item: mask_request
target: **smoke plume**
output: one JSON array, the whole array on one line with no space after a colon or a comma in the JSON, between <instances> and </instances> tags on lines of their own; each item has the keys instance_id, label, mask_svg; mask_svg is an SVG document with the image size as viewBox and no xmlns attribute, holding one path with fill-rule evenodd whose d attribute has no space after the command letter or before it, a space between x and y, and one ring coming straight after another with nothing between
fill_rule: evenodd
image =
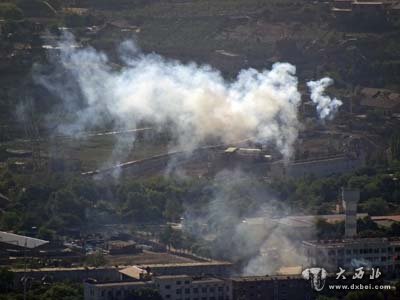
<instances>
[{"instance_id":1,"label":"smoke plume","mask_svg":"<svg viewBox=\"0 0 400 300\"><path fill-rule=\"evenodd\" d=\"M299 245L303 237L299 232L292 232L278 222L276 218L287 215L290 211L285 205L271 194L264 182L237 169L233 171L222 171L217 174L208 188L211 192L205 210L200 214L195 203L187 203L184 218L184 229L192 234L199 240L207 240L211 246L210 253L213 257L234 262L242 266L241 275L259 275L274 274L281 266L297 266L305 263L305 259L299 251Z\"/></svg>"},{"instance_id":2,"label":"smoke plume","mask_svg":"<svg viewBox=\"0 0 400 300\"><path fill-rule=\"evenodd\" d=\"M275 145L286 158L290 158L293 144L297 137L299 125L297 115L301 97L297 87L296 68L289 63L275 63L270 70L257 71L251 68L240 71L236 79L232 81L225 80L219 72L207 65L185 64L175 60L168 60L158 55L141 53L131 41L122 44L120 52L123 66L114 67L105 54L89 47L80 49L72 45L76 44L72 36L68 36L60 43L61 53L58 63L62 70L48 76L39 76L39 82L63 99L63 112L68 116L57 128L63 134L75 135L80 132L103 126L108 123L127 128L134 128L143 122L149 122L157 128L163 128L168 124L172 129L176 146L184 150L191 150L211 138L227 143L252 137L255 141ZM320 84L315 93L319 98L327 84Z\"/></svg>"},{"instance_id":3,"label":"smoke plume","mask_svg":"<svg viewBox=\"0 0 400 300\"><path fill-rule=\"evenodd\" d=\"M317 111L319 116L321 120L328 119L332 119L338 110L341 105L343 104L342 101L336 98L331 99L329 96L323 95L326 88L333 84L333 80L329 78L325 77L317 81L311 81L307 83L311 93L311 98L313 102L317 105Z\"/></svg>"}]
</instances>

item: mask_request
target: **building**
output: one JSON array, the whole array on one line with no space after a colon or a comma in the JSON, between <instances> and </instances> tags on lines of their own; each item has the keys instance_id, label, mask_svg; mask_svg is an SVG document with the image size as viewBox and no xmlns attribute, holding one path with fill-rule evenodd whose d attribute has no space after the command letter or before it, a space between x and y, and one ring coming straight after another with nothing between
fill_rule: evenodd
<instances>
[{"instance_id":1,"label":"building","mask_svg":"<svg viewBox=\"0 0 400 300\"><path fill-rule=\"evenodd\" d=\"M388 273L399 273L400 267L400 239L396 238L356 238L354 239L332 240L308 241L303 242L308 265L311 266L322 267L333 272L337 271L339 267L346 268L353 268L361 266L370 267L378 267L382 270Z\"/></svg>"},{"instance_id":2,"label":"building","mask_svg":"<svg viewBox=\"0 0 400 300\"><path fill-rule=\"evenodd\" d=\"M168 300L254 300L258 299L263 300L271 299L278 300L303 300L312 299L312 291L308 281L304 280L301 275L287 276L278 275L274 276L259 276L235 277L230 279L202 276L196 277L184 275L170 275L166 276L156 276L148 281L128 281L99 283L94 281L86 281L84 285L84 300L124 300L134 290L145 288L151 288L157 290L163 299Z\"/></svg>"},{"instance_id":3,"label":"building","mask_svg":"<svg viewBox=\"0 0 400 300\"><path fill-rule=\"evenodd\" d=\"M230 281L214 277L194 277L186 275L167 275L163 276L156 276L148 281L127 281L99 283L95 281L86 281L84 285L84 300L124 300L132 291L143 288L150 288L155 289L159 292L163 299L170 300L232 300L231 293Z\"/></svg>"},{"instance_id":4,"label":"building","mask_svg":"<svg viewBox=\"0 0 400 300\"><path fill-rule=\"evenodd\" d=\"M0 232L0 258L6 259L11 256L16 257L22 257L26 255L37 256L39 251L44 249L49 245L49 241L47 241L30 237L7 232Z\"/></svg>"},{"instance_id":5,"label":"building","mask_svg":"<svg viewBox=\"0 0 400 300\"><path fill-rule=\"evenodd\" d=\"M110 282L98 283L92 280L87 280L84 284L84 300L125 300L129 296L132 291L137 290L143 288L154 288L154 282L123 282L119 281L115 282Z\"/></svg>"},{"instance_id":6,"label":"building","mask_svg":"<svg viewBox=\"0 0 400 300\"><path fill-rule=\"evenodd\" d=\"M162 276L154 277L153 280L157 289L161 295L163 299L180 300L232 300L229 281L213 277L193 277L185 275L174 275L172 276Z\"/></svg>"},{"instance_id":7,"label":"building","mask_svg":"<svg viewBox=\"0 0 400 300\"><path fill-rule=\"evenodd\" d=\"M332 272L337 271L339 267L349 269L363 266L368 268L373 267L378 267L382 270L388 273L400 273L400 238L357 238L357 204L360 198L360 190L354 189L342 188L342 197L343 207L345 211L345 235L344 239L336 240L323 240L303 241L303 246L308 266L313 267L322 267Z\"/></svg>"},{"instance_id":8,"label":"building","mask_svg":"<svg viewBox=\"0 0 400 300\"><path fill-rule=\"evenodd\" d=\"M119 271L123 276L124 279L132 279L137 280L139 275L137 275L144 272L150 273L155 276L178 275L184 274L190 276L209 276L226 277L231 275L232 269L232 263L226 262L210 261L212 262L198 262L190 263L168 264L154 264L135 266L130 266Z\"/></svg>"},{"instance_id":9,"label":"building","mask_svg":"<svg viewBox=\"0 0 400 300\"><path fill-rule=\"evenodd\" d=\"M136 243L131 241L110 241L112 242L108 242L108 246L109 254L112 255L131 254L136 254L142 252L141 248L137 248Z\"/></svg>"},{"instance_id":10,"label":"building","mask_svg":"<svg viewBox=\"0 0 400 300\"><path fill-rule=\"evenodd\" d=\"M26 276L30 278L34 282L41 282L43 278L46 278L52 282L64 282L62 281L76 282L80 283L89 278L95 279L102 282L121 281L121 275L117 267L77 267L75 268L48 268L32 269L28 268L28 270L20 269L10 269L14 274L14 284L17 288L21 283L21 279Z\"/></svg>"},{"instance_id":11,"label":"building","mask_svg":"<svg viewBox=\"0 0 400 300\"><path fill-rule=\"evenodd\" d=\"M271 299L278 300L303 300L312 299L312 290L310 287L309 282L305 280L299 275L297 276L260 276L240 277L231 279L232 297L233 300L254 300L258 299L263 300Z\"/></svg>"}]
</instances>

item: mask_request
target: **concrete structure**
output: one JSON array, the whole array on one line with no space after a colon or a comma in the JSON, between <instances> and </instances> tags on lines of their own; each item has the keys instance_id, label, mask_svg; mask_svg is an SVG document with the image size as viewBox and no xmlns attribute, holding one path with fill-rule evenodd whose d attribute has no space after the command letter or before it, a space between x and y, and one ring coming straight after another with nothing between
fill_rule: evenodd
<instances>
[{"instance_id":1,"label":"concrete structure","mask_svg":"<svg viewBox=\"0 0 400 300\"><path fill-rule=\"evenodd\" d=\"M161 295L163 299L180 300L192 299L193 300L231 300L231 293L229 281L213 277L192 277L184 275L175 275L173 276L158 276L153 279L157 289Z\"/></svg>"},{"instance_id":2,"label":"concrete structure","mask_svg":"<svg viewBox=\"0 0 400 300\"><path fill-rule=\"evenodd\" d=\"M312 175L315 176L328 176L334 174L339 174L351 172L365 165L365 158L363 155L349 154L326 158L296 161L285 164L282 160L271 164L271 176L276 178L288 177L299 178Z\"/></svg>"},{"instance_id":3,"label":"concrete structure","mask_svg":"<svg viewBox=\"0 0 400 300\"><path fill-rule=\"evenodd\" d=\"M193 277L185 275L169 275L165 276L154 276L151 281L127 281L103 283L98 283L94 281L87 281L84 285L84 300L124 300L132 291L143 288L152 288L159 292L163 299L170 300L231 300L231 289L229 281L213 277Z\"/></svg>"},{"instance_id":4,"label":"concrete structure","mask_svg":"<svg viewBox=\"0 0 400 300\"><path fill-rule=\"evenodd\" d=\"M100 281L120 281L121 275L116 267L102 267L98 268L86 267L80 267L78 268L50 268L32 269L28 269L25 273L25 269L14 269L10 270L14 273L14 283L16 287L21 284L21 280L25 275L33 280L31 281L41 282L42 278L48 278L52 282L61 282L65 281L76 282L80 282L80 283L89 278L93 278Z\"/></svg>"},{"instance_id":5,"label":"concrete structure","mask_svg":"<svg viewBox=\"0 0 400 300\"><path fill-rule=\"evenodd\" d=\"M358 189L354 189L342 188L342 205L344 209L345 213L345 238L354 238L357 234L357 207L360 197L360 192Z\"/></svg>"},{"instance_id":6,"label":"concrete structure","mask_svg":"<svg viewBox=\"0 0 400 300\"><path fill-rule=\"evenodd\" d=\"M225 279L213 277L193 277L185 275L175 275L171 276L154 276L151 281L133 281L101 283L90 281L85 282L84 287L84 300L125 300L131 291L143 288L151 288L157 290L163 299L168 300L254 300L258 299L263 300L271 299L278 300L303 300L312 299L312 291L308 281L304 280L301 275L289 276L259 276L237 277L229 279Z\"/></svg>"},{"instance_id":7,"label":"concrete structure","mask_svg":"<svg viewBox=\"0 0 400 300\"><path fill-rule=\"evenodd\" d=\"M176 275L201 276L209 276L226 277L230 275L232 271L232 263L226 262L222 262L213 261L209 262L182 263L176 264L155 264L135 266L129 267L121 270L122 274L128 277L122 277L126 279L130 278L131 279L138 279L136 276L138 273L137 269L145 270L155 276ZM130 274L134 274L134 276L130 276Z\"/></svg>"},{"instance_id":8,"label":"concrete structure","mask_svg":"<svg viewBox=\"0 0 400 300\"><path fill-rule=\"evenodd\" d=\"M27 249L32 249L40 247L49 243L48 241L43 240L29 237L16 234L7 232L4 232L0 231L0 244L7 245L7 247L19 248L20 249L26 248Z\"/></svg>"},{"instance_id":9,"label":"concrete structure","mask_svg":"<svg viewBox=\"0 0 400 300\"><path fill-rule=\"evenodd\" d=\"M386 273L399 273L400 269L400 238L360 238L358 239L307 241L303 242L306 257L309 266L323 267L330 271L335 272L340 267L351 270L358 266L374 267L378 267Z\"/></svg>"},{"instance_id":10,"label":"concrete structure","mask_svg":"<svg viewBox=\"0 0 400 300\"><path fill-rule=\"evenodd\" d=\"M144 288L153 288L155 287L153 282L120 282L122 281L112 282L98 283L94 281L88 281L84 283L84 300L125 300L130 295L132 291Z\"/></svg>"},{"instance_id":11,"label":"concrete structure","mask_svg":"<svg viewBox=\"0 0 400 300\"><path fill-rule=\"evenodd\" d=\"M312 290L310 287L309 282L305 280L300 276L253 276L249 277L240 277L231 279L232 293L232 299L249 300L254 300L258 299L263 300L269 299L280 300L303 300L312 299Z\"/></svg>"}]
</instances>

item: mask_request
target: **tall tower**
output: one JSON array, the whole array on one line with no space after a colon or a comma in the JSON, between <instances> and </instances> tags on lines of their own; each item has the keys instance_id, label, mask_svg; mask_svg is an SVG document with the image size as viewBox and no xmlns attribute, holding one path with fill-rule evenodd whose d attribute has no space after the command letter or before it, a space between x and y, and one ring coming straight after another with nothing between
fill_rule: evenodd
<instances>
[{"instance_id":1,"label":"tall tower","mask_svg":"<svg viewBox=\"0 0 400 300\"><path fill-rule=\"evenodd\" d=\"M357 233L357 205L360 198L360 193L359 189L355 189L347 188L342 187L342 204L344 209L345 215L345 238L352 238L356 237Z\"/></svg>"}]
</instances>

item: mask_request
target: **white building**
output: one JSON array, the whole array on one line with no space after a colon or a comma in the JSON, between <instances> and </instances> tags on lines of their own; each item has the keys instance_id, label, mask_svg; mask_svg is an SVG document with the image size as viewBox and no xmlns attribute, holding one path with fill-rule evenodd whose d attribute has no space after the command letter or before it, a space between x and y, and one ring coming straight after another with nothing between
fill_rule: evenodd
<instances>
[{"instance_id":1,"label":"white building","mask_svg":"<svg viewBox=\"0 0 400 300\"><path fill-rule=\"evenodd\" d=\"M332 272L337 271L339 267L346 268L353 268L361 266L370 267L378 267L382 270L388 273L399 273L400 269L400 238L355 238L357 239L333 240L309 241L303 242L308 265L313 266L323 267Z\"/></svg>"},{"instance_id":2,"label":"white building","mask_svg":"<svg viewBox=\"0 0 400 300\"><path fill-rule=\"evenodd\" d=\"M186 275L167 275L163 276L157 276L153 277L152 281L127 281L104 283L91 282L89 281L84 283L84 300L124 300L132 291L143 288L151 288L156 289L165 300L231 300L231 290L230 281L212 277L194 277Z\"/></svg>"}]
</instances>

